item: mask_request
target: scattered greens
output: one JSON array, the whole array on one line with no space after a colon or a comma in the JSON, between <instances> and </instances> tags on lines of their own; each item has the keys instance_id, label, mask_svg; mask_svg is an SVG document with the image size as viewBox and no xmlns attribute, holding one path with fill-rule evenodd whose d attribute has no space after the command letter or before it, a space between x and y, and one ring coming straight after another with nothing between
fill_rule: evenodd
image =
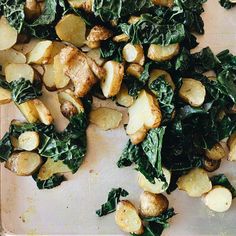
<instances>
[{"instance_id":1,"label":"scattered greens","mask_svg":"<svg viewBox=\"0 0 236 236\"><path fill-rule=\"evenodd\" d=\"M97 210L96 213L99 217L106 215L115 211L116 209L116 207L120 200L120 197L124 197L128 196L129 193L125 190L121 188L114 188L109 192L107 202L101 205L101 209Z\"/></svg>"},{"instance_id":2,"label":"scattered greens","mask_svg":"<svg viewBox=\"0 0 236 236\"><path fill-rule=\"evenodd\" d=\"M235 6L236 6L236 3L233 3L229 0L219 0L220 5L226 9L230 9Z\"/></svg>"}]
</instances>

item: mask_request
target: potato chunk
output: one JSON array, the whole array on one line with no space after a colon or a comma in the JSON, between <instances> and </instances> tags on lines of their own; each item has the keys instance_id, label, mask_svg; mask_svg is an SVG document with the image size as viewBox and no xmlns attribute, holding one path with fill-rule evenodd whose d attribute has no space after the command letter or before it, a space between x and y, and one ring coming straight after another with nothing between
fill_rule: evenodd
<instances>
[{"instance_id":1,"label":"potato chunk","mask_svg":"<svg viewBox=\"0 0 236 236\"><path fill-rule=\"evenodd\" d=\"M11 92L8 90L1 87L0 88L0 105L10 103L12 101L11 96Z\"/></svg>"},{"instance_id":2,"label":"potato chunk","mask_svg":"<svg viewBox=\"0 0 236 236\"><path fill-rule=\"evenodd\" d=\"M140 209L142 216L147 217L154 217L158 216L167 210L168 208L169 203L167 198L162 194L156 194L149 192L146 191L142 193L140 197Z\"/></svg>"},{"instance_id":3,"label":"potato chunk","mask_svg":"<svg viewBox=\"0 0 236 236\"><path fill-rule=\"evenodd\" d=\"M138 177L138 185L145 191L146 191L157 194L165 192L169 185L171 177L171 172L165 168L162 168L162 170L166 180L166 184L165 182L160 180L161 179L155 179L155 184L152 183L147 180L144 175L139 172Z\"/></svg>"},{"instance_id":4,"label":"potato chunk","mask_svg":"<svg viewBox=\"0 0 236 236\"><path fill-rule=\"evenodd\" d=\"M132 203L126 200L125 200L118 202L117 208L115 214L115 219L116 223L124 232L131 233L141 234L143 230L142 222L140 218L136 209Z\"/></svg>"},{"instance_id":5,"label":"potato chunk","mask_svg":"<svg viewBox=\"0 0 236 236\"><path fill-rule=\"evenodd\" d=\"M212 189L212 185L210 180L205 170L204 170L200 168L196 168L192 170L187 174L182 176L178 179L178 180L177 184L179 189L182 190L186 191L189 196L192 197L199 197L208 192Z\"/></svg>"},{"instance_id":6,"label":"potato chunk","mask_svg":"<svg viewBox=\"0 0 236 236\"><path fill-rule=\"evenodd\" d=\"M190 104L190 105L194 107L198 107L202 105L204 102L206 94L206 90L204 85L199 81L191 78L184 78L183 81L183 83L179 91L179 96L186 102Z\"/></svg>"},{"instance_id":7,"label":"potato chunk","mask_svg":"<svg viewBox=\"0 0 236 236\"><path fill-rule=\"evenodd\" d=\"M172 7L174 3L174 0L152 0L152 3L155 5L165 6L168 7Z\"/></svg>"},{"instance_id":8,"label":"potato chunk","mask_svg":"<svg viewBox=\"0 0 236 236\"><path fill-rule=\"evenodd\" d=\"M42 159L41 158L37 153L24 151L22 152L17 152L12 154L6 162L5 165L6 168L20 176L27 176L31 175L38 170L38 169L42 163Z\"/></svg>"},{"instance_id":9,"label":"potato chunk","mask_svg":"<svg viewBox=\"0 0 236 236\"><path fill-rule=\"evenodd\" d=\"M85 42L86 25L85 24L84 20L80 17L73 14L67 14L69 15L65 15L57 24L55 28L58 36L61 40L71 43L77 47L78 47L82 46Z\"/></svg>"},{"instance_id":10,"label":"potato chunk","mask_svg":"<svg viewBox=\"0 0 236 236\"><path fill-rule=\"evenodd\" d=\"M114 96L119 92L124 75L124 69L123 65L115 61L109 61L104 64L104 68L106 71L106 75L104 79L102 80L101 81L101 87L103 94L106 98L113 96Z\"/></svg>"},{"instance_id":11,"label":"potato chunk","mask_svg":"<svg viewBox=\"0 0 236 236\"><path fill-rule=\"evenodd\" d=\"M97 25L93 27L90 32L88 36L87 35L87 40L90 41L94 42L95 41L99 41L106 40L112 36L112 32L103 26L99 25Z\"/></svg>"},{"instance_id":12,"label":"potato chunk","mask_svg":"<svg viewBox=\"0 0 236 236\"><path fill-rule=\"evenodd\" d=\"M203 201L207 207L216 212L223 212L227 211L230 207L232 203L232 195L230 191L226 188L222 186L217 185L213 187L211 191L210 191L203 197Z\"/></svg>"},{"instance_id":13,"label":"potato chunk","mask_svg":"<svg viewBox=\"0 0 236 236\"><path fill-rule=\"evenodd\" d=\"M66 173L71 172L71 171L68 166L63 163L64 162L60 160L58 161L54 161L52 158L48 158L47 160L42 166L39 171L38 178L41 180L46 180L48 179L55 174L64 173Z\"/></svg>"},{"instance_id":14,"label":"potato chunk","mask_svg":"<svg viewBox=\"0 0 236 236\"><path fill-rule=\"evenodd\" d=\"M128 90L125 85L122 85L120 90L118 94L116 96L116 102L120 105L125 107L129 107L133 104L134 100L134 98L128 94Z\"/></svg>"},{"instance_id":15,"label":"potato chunk","mask_svg":"<svg viewBox=\"0 0 236 236\"><path fill-rule=\"evenodd\" d=\"M129 38L129 36L125 34L122 34L114 36L112 40L115 42L119 42L117 43L122 42L128 42Z\"/></svg>"},{"instance_id":16,"label":"potato chunk","mask_svg":"<svg viewBox=\"0 0 236 236\"><path fill-rule=\"evenodd\" d=\"M30 101L27 101L21 104L18 104L17 106L29 123L36 123L34 122L38 121L39 117L38 113L34 105L34 102L32 100L28 100Z\"/></svg>"},{"instance_id":17,"label":"potato chunk","mask_svg":"<svg viewBox=\"0 0 236 236\"><path fill-rule=\"evenodd\" d=\"M205 152L205 154L207 157L208 158L212 160L220 160L226 157L226 153L223 147L220 143L216 143L211 149L207 149Z\"/></svg>"},{"instance_id":18,"label":"potato chunk","mask_svg":"<svg viewBox=\"0 0 236 236\"><path fill-rule=\"evenodd\" d=\"M140 78L142 74L142 73L144 70L144 68L138 64L135 64L134 63L130 64L127 68L126 73L127 71L127 74L134 76L136 78Z\"/></svg>"},{"instance_id":19,"label":"potato chunk","mask_svg":"<svg viewBox=\"0 0 236 236\"><path fill-rule=\"evenodd\" d=\"M122 51L123 57L127 62L141 64L139 65L143 65L145 60L144 54L142 46L138 44L134 45L130 43L128 43L123 49Z\"/></svg>"},{"instance_id":20,"label":"potato chunk","mask_svg":"<svg viewBox=\"0 0 236 236\"><path fill-rule=\"evenodd\" d=\"M95 110L92 110L90 113L90 122L94 124L100 128L104 130L108 130L117 128L119 125L122 119L122 114L121 112L108 108L102 107Z\"/></svg>"},{"instance_id":21,"label":"potato chunk","mask_svg":"<svg viewBox=\"0 0 236 236\"><path fill-rule=\"evenodd\" d=\"M236 161L236 132L232 134L229 138L227 142L228 147L229 149L229 153L228 160L231 161Z\"/></svg>"},{"instance_id":22,"label":"potato chunk","mask_svg":"<svg viewBox=\"0 0 236 236\"><path fill-rule=\"evenodd\" d=\"M0 36L1 34L0 41L0 50L3 50L11 48L16 42L17 40L17 31L12 27L4 16L1 16L0 21Z\"/></svg>"},{"instance_id":23,"label":"potato chunk","mask_svg":"<svg viewBox=\"0 0 236 236\"><path fill-rule=\"evenodd\" d=\"M132 106L130 106L128 110L129 114L129 121L126 130L127 134L130 135L134 134L141 129L145 128L147 133L148 129L155 128L159 126L160 126L162 116L161 113L159 106L155 98L144 90L142 90Z\"/></svg>"},{"instance_id":24,"label":"potato chunk","mask_svg":"<svg viewBox=\"0 0 236 236\"><path fill-rule=\"evenodd\" d=\"M148 52L147 57L154 61L158 61L159 62L169 60L179 53L179 44L171 44L167 46L163 46L158 44L151 44L148 50Z\"/></svg>"},{"instance_id":25,"label":"potato chunk","mask_svg":"<svg viewBox=\"0 0 236 236\"><path fill-rule=\"evenodd\" d=\"M54 65L52 64L48 64L44 65L44 71L45 71L43 75L43 82L45 86L49 91L53 91L56 90L55 77L54 69Z\"/></svg>"},{"instance_id":26,"label":"potato chunk","mask_svg":"<svg viewBox=\"0 0 236 236\"><path fill-rule=\"evenodd\" d=\"M52 41L48 40L44 40L37 43L35 47L34 47L30 53L29 53L27 62L30 64L30 63L37 64L46 64L50 59L53 46L53 45Z\"/></svg>"},{"instance_id":27,"label":"potato chunk","mask_svg":"<svg viewBox=\"0 0 236 236\"><path fill-rule=\"evenodd\" d=\"M33 131L26 131L19 136L18 141L18 148L28 151L32 151L36 149L39 145L40 142L39 135L37 132Z\"/></svg>"}]
</instances>

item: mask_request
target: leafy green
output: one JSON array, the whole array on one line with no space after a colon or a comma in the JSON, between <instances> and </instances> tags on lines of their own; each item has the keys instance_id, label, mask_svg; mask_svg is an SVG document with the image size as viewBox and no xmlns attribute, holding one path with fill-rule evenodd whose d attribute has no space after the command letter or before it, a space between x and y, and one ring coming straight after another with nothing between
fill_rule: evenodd
<instances>
[{"instance_id":1,"label":"leafy green","mask_svg":"<svg viewBox=\"0 0 236 236\"><path fill-rule=\"evenodd\" d=\"M219 0L220 5L226 9L230 9L235 6L236 6L236 3L233 3L228 0Z\"/></svg>"},{"instance_id":2,"label":"leafy green","mask_svg":"<svg viewBox=\"0 0 236 236\"><path fill-rule=\"evenodd\" d=\"M117 19L129 16L148 8L152 6L153 5L151 1L149 0L101 0L103 1L98 0L94 0L93 3L93 10L94 14L104 21L108 21Z\"/></svg>"},{"instance_id":3,"label":"leafy green","mask_svg":"<svg viewBox=\"0 0 236 236\"><path fill-rule=\"evenodd\" d=\"M5 89L10 90L10 86L8 82L3 79L4 78L0 76L0 87L4 88Z\"/></svg>"},{"instance_id":4,"label":"leafy green","mask_svg":"<svg viewBox=\"0 0 236 236\"><path fill-rule=\"evenodd\" d=\"M124 197L128 196L129 193L125 190L121 188L112 188L108 195L107 202L101 205L101 209L97 210L96 213L99 217L106 215L115 211L116 209L116 207L120 200L120 197Z\"/></svg>"},{"instance_id":5,"label":"leafy green","mask_svg":"<svg viewBox=\"0 0 236 236\"><path fill-rule=\"evenodd\" d=\"M12 143L11 144L10 134L8 131L0 141L0 161L7 161L13 150L14 149Z\"/></svg>"},{"instance_id":6,"label":"leafy green","mask_svg":"<svg viewBox=\"0 0 236 236\"><path fill-rule=\"evenodd\" d=\"M233 198L235 198L236 196L236 189L232 186L227 177L223 174L221 174L211 177L211 181L213 186L216 185L220 185L227 188L228 189L229 189L232 194Z\"/></svg>"}]
</instances>

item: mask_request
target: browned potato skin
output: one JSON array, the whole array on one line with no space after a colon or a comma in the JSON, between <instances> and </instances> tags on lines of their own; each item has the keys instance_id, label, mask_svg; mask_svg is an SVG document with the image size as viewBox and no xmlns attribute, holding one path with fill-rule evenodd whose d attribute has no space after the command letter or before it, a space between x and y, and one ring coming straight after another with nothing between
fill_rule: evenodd
<instances>
[{"instance_id":1,"label":"browned potato skin","mask_svg":"<svg viewBox=\"0 0 236 236\"><path fill-rule=\"evenodd\" d=\"M220 143L216 143L210 150L208 148L205 152L206 157L212 160L220 160L226 157L226 153L224 149Z\"/></svg>"},{"instance_id":2,"label":"browned potato skin","mask_svg":"<svg viewBox=\"0 0 236 236\"><path fill-rule=\"evenodd\" d=\"M78 114L78 110L76 108L71 102L67 101L65 101L62 105L61 103L60 109L63 115L64 116L69 119L70 118L74 115Z\"/></svg>"},{"instance_id":3,"label":"browned potato skin","mask_svg":"<svg viewBox=\"0 0 236 236\"><path fill-rule=\"evenodd\" d=\"M211 172L213 172L219 168L221 163L221 160L214 160L206 158L205 157L203 163L203 167L206 171Z\"/></svg>"},{"instance_id":4,"label":"browned potato skin","mask_svg":"<svg viewBox=\"0 0 236 236\"><path fill-rule=\"evenodd\" d=\"M147 131L144 127L142 128L135 133L130 135L129 136L132 143L132 144L136 145L140 143L145 139L147 132Z\"/></svg>"},{"instance_id":5,"label":"browned potato skin","mask_svg":"<svg viewBox=\"0 0 236 236\"><path fill-rule=\"evenodd\" d=\"M168 199L162 194L156 194L145 191L145 192L142 193L140 197L140 211L143 217L154 217L158 216L167 210L169 205Z\"/></svg>"},{"instance_id":6,"label":"browned potato skin","mask_svg":"<svg viewBox=\"0 0 236 236\"><path fill-rule=\"evenodd\" d=\"M25 8L24 11L27 19L34 19L38 18L41 14L42 13L42 9L41 5L38 0L26 0L25 4Z\"/></svg>"},{"instance_id":7,"label":"browned potato skin","mask_svg":"<svg viewBox=\"0 0 236 236\"><path fill-rule=\"evenodd\" d=\"M156 5L164 6L168 7L172 7L174 3L174 1L172 0L152 0L153 4Z\"/></svg>"},{"instance_id":8,"label":"browned potato skin","mask_svg":"<svg viewBox=\"0 0 236 236\"><path fill-rule=\"evenodd\" d=\"M90 32L87 38L88 41L92 41L92 42L96 41L100 41L101 39L101 41L106 40L111 37L113 36L112 32L103 26L99 25L97 25L93 27Z\"/></svg>"},{"instance_id":9,"label":"browned potato skin","mask_svg":"<svg viewBox=\"0 0 236 236\"><path fill-rule=\"evenodd\" d=\"M127 74L134 76L136 78L140 78L141 75L144 70L144 69L141 65L133 63L134 64L130 64L127 68L127 71L126 69Z\"/></svg>"}]
</instances>

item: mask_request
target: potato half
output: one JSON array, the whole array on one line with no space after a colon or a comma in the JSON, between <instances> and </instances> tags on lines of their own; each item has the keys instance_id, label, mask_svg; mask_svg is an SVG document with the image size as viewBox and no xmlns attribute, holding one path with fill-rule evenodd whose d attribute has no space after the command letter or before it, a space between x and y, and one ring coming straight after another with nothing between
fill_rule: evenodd
<instances>
[{"instance_id":1,"label":"potato half","mask_svg":"<svg viewBox=\"0 0 236 236\"><path fill-rule=\"evenodd\" d=\"M100 107L102 108L97 108L96 110L92 110L90 113L90 122L94 124L100 128L104 130L108 130L117 128L119 125L122 119L122 113L118 111L114 110L110 108Z\"/></svg>"},{"instance_id":2,"label":"potato half","mask_svg":"<svg viewBox=\"0 0 236 236\"><path fill-rule=\"evenodd\" d=\"M47 64L42 67L44 67L44 71L45 71L42 78L43 80L43 82L45 86L49 91L53 91L56 90L55 77L54 69L54 65L52 64Z\"/></svg>"},{"instance_id":3,"label":"potato half","mask_svg":"<svg viewBox=\"0 0 236 236\"><path fill-rule=\"evenodd\" d=\"M6 162L5 165L6 168L20 176L27 176L31 175L38 170L38 169L42 163L42 159L41 158L37 153L24 151L22 152L16 152L11 155Z\"/></svg>"},{"instance_id":4,"label":"potato half","mask_svg":"<svg viewBox=\"0 0 236 236\"><path fill-rule=\"evenodd\" d=\"M138 185L145 191L146 191L157 194L165 192L169 185L171 178L171 172L165 168L162 168L162 170L166 180L166 184L165 182L160 180L161 179L155 179L155 184L152 183L147 180L144 175L139 172L138 175Z\"/></svg>"},{"instance_id":5,"label":"potato half","mask_svg":"<svg viewBox=\"0 0 236 236\"><path fill-rule=\"evenodd\" d=\"M205 152L205 154L207 157L208 158L212 160L220 160L226 157L226 153L223 147L220 143L216 143L211 149L207 149Z\"/></svg>"},{"instance_id":6,"label":"potato half","mask_svg":"<svg viewBox=\"0 0 236 236\"><path fill-rule=\"evenodd\" d=\"M178 179L178 180L177 184L179 189L182 190L186 191L189 196L192 197L199 197L208 192L212 189L212 184L208 176L206 171L200 168L196 168L192 170L187 174L182 176Z\"/></svg>"},{"instance_id":7,"label":"potato half","mask_svg":"<svg viewBox=\"0 0 236 236\"><path fill-rule=\"evenodd\" d=\"M18 141L18 148L28 151L32 151L36 149L39 145L40 141L39 134L37 132L33 131L26 131L19 136Z\"/></svg>"},{"instance_id":8,"label":"potato half","mask_svg":"<svg viewBox=\"0 0 236 236\"><path fill-rule=\"evenodd\" d=\"M182 82L183 82L181 87L179 91L179 95L183 100L191 105L191 106L196 107L197 107L201 106L204 102L206 94L206 90L204 85L199 81L191 78L184 78Z\"/></svg>"},{"instance_id":9,"label":"potato half","mask_svg":"<svg viewBox=\"0 0 236 236\"><path fill-rule=\"evenodd\" d=\"M158 44L151 44L148 50L148 52L147 57L154 61L160 61L158 62L169 60L179 53L179 45L178 43L176 44L171 44L167 46L163 46Z\"/></svg>"},{"instance_id":10,"label":"potato half","mask_svg":"<svg viewBox=\"0 0 236 236\"><path fill-rule=\"evenodd\" d=\"M10 103L12 100L11 96L11 92L8 90L1 87L0 88L0 105Z\"/></svg>"},{"instance_id":11,"label":"potato half","mask_svg":"<svg viewBox=\"0 0 236 236\"><path fill-rule=\"evenodd\" d=\"M226 188L222 186L217 185L213 187L211 191L210 191L204 196L203 197L203 201L207 207L216 212L223 212L227 211L230 207L232 203L232 195L230 191Z\"/></svg>"},{"instance_id":12,"label":"potato half","mask_svg":"<svg viewBox=\"0 0 236 236\"><path fill-rule=\"evenodd\" d=\"M0 21L0 36L1 34L0 41L0 50L3 50L11 48L17 41L17 35L18 35L16 30L11 26L10 25L7 20L4 16L1 16Z\"/></svg>"},{"instance_id":13,"label":"potato half","mask_svg":"<svg viewBox=\"0 0 236 236\"><path fill-rule=\"evenodd\" d=\"M141 65L133 63L129 65L126 70L127 74L134 76L136 78L140 78L144 69Z\"/></svg>"},{"instance_id":14,"label":"potato half","mask_svg":"<svg viewBox=\"0 0 236 236\"><path fill-rule=\"evenodd\" d=\"M123 48L122 53L124 60L130 63L136 63L142 65L143 65L145 60L143 48L141 45L137 44L134 45L130 43L129 43Z\"/></svg>"},{"instance_id":15,"label":"potato half","mask_svg":"<svg viewBox=\"0 0 236 236\"><path fill-rule=\"evenodd\" d=\"M80 17L73 14L67 14L58 22L55 28L57 34L60 39L67 42L71 43L77 47L78 47L82 46L85 42L86 25L85 24L84 20Z\"/></svg>"},{"instance_id":16,"label":"potato half","mask_svg":"<svg viewBox=\"0 0 236 236\"><path fill-rule=\"evenodd\" d=\"M124 84L123 83L119 92L116 96L116 102L120 105L125 107L129 107L133 104L134 100L134 98L128 94L128 90Z\"/></svg>"},{"instance_id":17,"label":"potato half","mask_svg":"<svg viewBox=\"0 0 236 236\"><path fill-rule=\"evenodd\" d=\"M142 222L140 218L136 209L132 203L126 200L125 200L118 202L117 208L115 214L115 220L117 225L125 232L130 233L141 234L143 230L143 227Z\"/></svg>"},{"instance_id":18,"label":"potato half","mask_svg":"<svg viewBox=\"0 0 236 236\"><path fill-rule=\"evenodd\" d=\"M17 106L24 116L29 123L36 123L34 122L38 121L39 117L38 113L34 105L34 104L33 100L28 100L30 101L27 101L21 104L17 104Z\"/></svg>"},{"instance_id":19,"label":"potato half","mask_svg":"<svg viewBox=\"0 0 236 236\"><path fill-rule=\"evenodd\" d=\"M123 78L124 74L124 69L123 65L115 61L109 61L105 63L103 68L106 70L106 75L104 79L102 80L100 85L104 96L107 98L113 96L114 96L119 92Z\"/></svg>"}]
</instances>

